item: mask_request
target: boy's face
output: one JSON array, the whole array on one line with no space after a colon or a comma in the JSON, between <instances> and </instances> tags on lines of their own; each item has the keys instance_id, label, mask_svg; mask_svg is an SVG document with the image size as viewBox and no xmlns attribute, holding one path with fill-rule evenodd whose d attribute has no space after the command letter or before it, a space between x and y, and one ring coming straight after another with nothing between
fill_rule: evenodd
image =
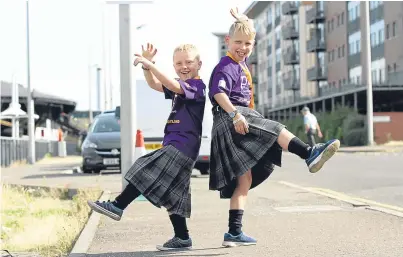
<instances>
[{"instance_id":1,"label":"boy's face","mask_svg":"<svg viewBox=\"0 0 403 257\"><path fill-rule=\"evenodd\" d=\"M231 36L227 35L225 39L226 43L228 46L228 50L235 60L239 62L240 61L244 61L246 57L248 57L251 53L253 49L254 43L254 36L244 34L244 33L237 31Z\"/></svg>"},{"instance_id":2,"label":"boy's face","mask_svg":"<svg viewBox=\"0 0 403 257\"><path fill-rule=\"evenodd\" d=\"M197 54L193 51L179 51L174 54L173 58L174 64L174 68L176 72L180 79L185 81L185 80L197 77L202 64L202 62L197 58Z\"/></svg>"}]
</instances>

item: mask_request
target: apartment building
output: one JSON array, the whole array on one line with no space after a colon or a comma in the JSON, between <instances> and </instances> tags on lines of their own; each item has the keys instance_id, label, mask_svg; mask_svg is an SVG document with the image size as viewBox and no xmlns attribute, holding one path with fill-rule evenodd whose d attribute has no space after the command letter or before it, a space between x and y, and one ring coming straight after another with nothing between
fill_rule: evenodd
<instances>
[{"instance_id":1,"label":"apartment building","mask_svg":"<svg viewBox=\"0 0 403 257\"><path fill-rule=\"evenodd\" d=\"M372 82L374 89L374 110L403 110L403 48L401 44L403 37L403 2L381 1L373 1L369 2L370 28L366 26L365 2L351 1L254 1L244 13L254 20L257 32L257 43L255 47L256 61L254 68L255 81L257 85L255 95L258 110L268 117L283 118L298 115L300 107L307 106L314 110L330 110L338 104L353 106L362 112L366 112L367 65L368 61L366 33L370 33Z\"/></svg>"}]
</instances>

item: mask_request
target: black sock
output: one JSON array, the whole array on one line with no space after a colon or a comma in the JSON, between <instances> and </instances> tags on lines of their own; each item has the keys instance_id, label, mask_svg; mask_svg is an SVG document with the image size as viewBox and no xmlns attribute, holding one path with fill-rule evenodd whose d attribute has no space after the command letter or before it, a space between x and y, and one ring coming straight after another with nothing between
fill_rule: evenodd
<instances>
[{"instance_id":1,"label":"black sock","mask_svg":"<svg viewBox=\"0 0 403 257\"><path fill-rule=\"evenodd\" d=\"M302 141L297 137L294 137L290 142L288 146L288 151L297 155L301 158L305 160L310 156L311 147L307 144Z\"/></svg>"},{"instance_id":2,"label":"black sock","mask_svg":"<svg viewBox=\"0 0 403 257\"><path fill-rule=\"evenodd\" d=\"M129 183L120 195L116 197L115 202L114 200L113 205L117 207L122 210L123 210L133 201L139 196L142 194L140 192L133 184Z\"/></svg>"},{"instance_id":3,"label":"black sock","mask_svg":"<svg viewBox=\"0 0 403 257\"><path fill-rule=\"evenodd\" d=\"M229 210L229 229L228 233L229 233L234 236L237 236L242 233L242 219L244 211L245 210Z\"/></svg>"},{"instance_id":4,"label":"black sock","mask_svg":"<svg viewBox=\"0 0 403 257\"><path fill-rule=\"evenodd\" d=\"M174 229L175 237L177 237L183 240L185 240L189 239L189 233L186 222L186 218L178 215L176 214L169 215L169 216Z\"/></svg>"}]
</instances>

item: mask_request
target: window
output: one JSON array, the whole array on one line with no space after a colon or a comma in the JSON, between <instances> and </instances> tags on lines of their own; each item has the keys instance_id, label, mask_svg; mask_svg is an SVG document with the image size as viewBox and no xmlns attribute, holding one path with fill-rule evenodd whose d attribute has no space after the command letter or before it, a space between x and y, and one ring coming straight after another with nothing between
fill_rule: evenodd
<instances>
[{"instance_id":1,"label":"window","mask_svg":"<svg viewBox=\"0 0 403 257\"><path fill-rule=\"evenodd\" d=\"M276 30L275 33L275 37L276 41L280 41L280 30Z\"/></svg>"},{"instance_id":2,"label":"window","mask_svg":"<svg viewBox=\"0 0 403 257\"><path fill-rule=\"evenodd\" d=\"M272 13L272 9L273 8L269 7L267 13L267 23L268 25L272 24L272 17L273 19Z\"/></svg>"},{"instance_id":3,"label":"window","mask_svg":"<svg viewBox=\"0 0 403 257\"><path fill-rule=\"evenodd\" d=\"M348 4L348 19L350 22L355 20L359 18L360 16L360 1L349 1Z\"/></svg>"},{"instance_id":4,"label":"window","mask_svg":"<svg viewBox=\"0 0 403 257\"><path fill-rule=\"evenodd\" d=\"M372 82L379 83L384 82L386 78L385 71L385 59L383 58L372 62L371 65Z\"/></svg>"},{"instance_id":5,"label":"window","mask_svg":"<svg viewBox=\"0 0 403 257\"><path fill-rule=\"evenodd\" d=\"M360 84L361 82L362 65L357 67L353 68L349 70L349 83L352 84Z\"/></svg>"},{"instance_id":6,"label":"window","mask_svg":"<svg viewBox=\"0 0 403 257\"><path fill-rule=\"evenodd\" d=\"M343 78L343 85L346 85L346 80L347 79Z\"/></svg>"},{"instance_id":7,"label":"window","mask_svg":"<svg viewBox=\"0 0 403 257\"><path fill-rule=\"evenodd\" d=\"M349 36L348 41L349 39L349 55L353 55L358 53L361 52L360 42L361 38L361 32L359 31Z\"/></svg>"},{"instance_id":8,"label":"window","mask_svg":"<svg viewBox=\"0 0 403 257\"><path fill-rule=\"evenodd\" d=\"M331 53L329 50L328 54L328 58L329 62L332 62Z\"/></svg>"},{"instance_id":9,"label":"window","mask_svg":"<svg viewBox=\"0 0 403 257\"><path fill-rule=\"evenodd\" d=\"M387 24L386 27L386 39L389 39L389 24Z\"/></svg>"},{"instance_id":10,"label":"window","mask_svg":"<svg viewBox=\"0 0 403 257\"><path fill-rule=\"evenodd\" d=\"M280 17L281 13L280 1L277 1L275 4L275 15L276 19L278 17Z\"/></svg>"},{"instance_id":11,"label":"window","mask_svg":"<svg viewBox=\"0 0 403 257\"><path fill-rule=\"evenodd\" d=\"M385 28L384 20L381 20L375 23L370 26L371 40L371 46L374 47L378 45L383 43L385 39L384 26Z\"/></svg>"},{"instance_id":12,"label":"window","mask_svg":"<svg viewBox=\"0 0 403 257\"><path fill-rule=\"evenodd\" d=\"M341 25L345 24L344 23L344 12L342 12L341 15Z\"/></svg>"},{"instance_id":13,"label":"window","mask_svg":"<svg viewBox=\"0 0 403 257\"><path fill-rule=\"evenodd\" d=\"M328 24L328 31L330 34L331 30L331 22L329 19Z\"/></svg>"},{"instance_id":14,"label":"window","mask_svg":"<svg viewBox=\"0 0 403 257\"><path fill-rule=\"evenodd\" d=\"M334 30L334 19L332 17L331 24L331 29Z\"/></svg>"},{"instance_id":15,"label":"window","mask_svg":"<svg viewBox=\"0 0 403 257\"><path fill-rule=\"evenodd\" d=\"M395 62L393 66L394 66L394 72L398 71L397 70L397 64Z\"/></svg>"},{"instance_id":16,"label":"window","mask_svg":"<svg viewBox=\"0 0 403 257\"><path fill-rule=\"evenodd\" d=\"M341 58L341 47L338 47L338 58Z\"/></svg>"},{"instance_id":17,"label":"window","mask_svg":"<svg viewBox=\"0 0 403 257\"><path fill-rule=\"evenodd\" d=\"M340 26L340 15L338 15L337 18L337 26Z\"/></svg>"},{"instance_id":18,"label":"window","mask_svg":"<svg viewBox=\"0 0 403 257\"><path fill-rule=\"evenodd\" d=\"M377 45L376 38L376 33L371 33L370 38L371 45L372 47Z\"/></svg>"},{"instance_id":19,"label":"window","mask_svg":"<svg viewBox=\"0 0 403 257\"><path fill-rule=\"evenodd\" d=\"M396 22L393 22L392 25L392 36L395 37L396 35L397 26Z\"/></svg>"},{"instance_id":20,"label":"window","mask_svg":"<svg viewBox=\"0 0 403 257\"><path fill-rule=\"evenodd\" d=\"M280 63L281 61L281 49L279 48L277 49L276 50L276 63Z\"/></svg>"},{"instance_id":21,"label":"window","mask_svg":"<svg viewBox=\"0 0 403 257\"><path fill-rule=\"evenodd\" d=\"M342 57L346 56L345 55L345 45L343 45L342 48Z\"/></svg>"},{"instance_id":22,"label":"window","mask_svg":"<svg viewBox=\"0 0 403 257\"><path fill-rule=\"evenodd\" d=\"M90 131L93 133L100 133L115 132L119 132L120 130L120 125L117 119L113 116L108 116L104 117L96 119L92 126L91 125Z\"/></svg>"}]
</instances>

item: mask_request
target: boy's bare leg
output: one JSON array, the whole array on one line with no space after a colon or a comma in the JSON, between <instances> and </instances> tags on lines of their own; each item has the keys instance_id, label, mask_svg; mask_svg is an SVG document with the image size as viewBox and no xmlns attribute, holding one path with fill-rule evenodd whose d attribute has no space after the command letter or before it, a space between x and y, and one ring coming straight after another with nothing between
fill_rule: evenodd
<instances>
[{"instance_id":1,"label":"boy's bare leg","mask_svg":"<svg viewBox=\"0 0 403 257\"><path fill-rule=\"evenodd\" d=\"M250 170L245 173L245 174L238 178L238 184L231 198L230 203L230 210L244 210L249 189L250 189L252 182L252 177L251 170Z\"/></svg>"}]
</instances>

